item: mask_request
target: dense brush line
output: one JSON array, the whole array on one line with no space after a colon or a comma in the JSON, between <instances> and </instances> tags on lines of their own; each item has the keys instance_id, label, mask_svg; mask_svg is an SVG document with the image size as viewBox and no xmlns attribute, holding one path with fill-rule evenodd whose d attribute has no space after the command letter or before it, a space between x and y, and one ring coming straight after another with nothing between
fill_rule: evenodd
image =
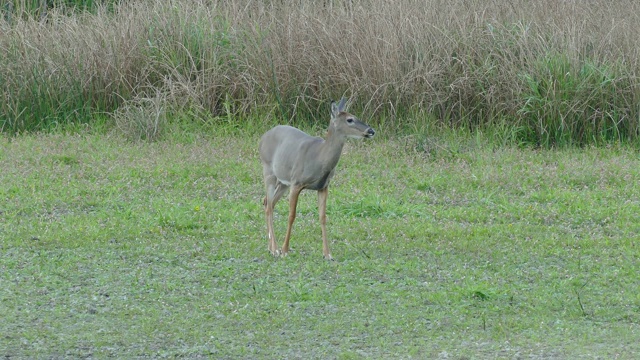
<instances>
[{"instance_id":1,"label":"dense brush line","mask_svg":"<svg viewBox=\"0 0 640 360\"><path fill-rule=\"evenodd\" d=\"M522 0L476 1L386 1L382 0L272 1L243 1L151 0L131 2L107 1L86 11L71 12L64 6L49 8L45 17L4 15L0 21L0 83L4 98L0 106L0 127L6 132L46 129L56 124L89 121L98 114L112 114L121 124L143 104L160 103L163 112L209 119L222 116L239 120L254 113L276 115L288 121L322 121L327 99L351 94L359 111L390 129L425 121L470 128L497 127L510 130L517 141L543 145L637 139L638 131L640 88L638 84L640 24L640 5L633 1L526 1Z\"/></svg>"}]
</instances>

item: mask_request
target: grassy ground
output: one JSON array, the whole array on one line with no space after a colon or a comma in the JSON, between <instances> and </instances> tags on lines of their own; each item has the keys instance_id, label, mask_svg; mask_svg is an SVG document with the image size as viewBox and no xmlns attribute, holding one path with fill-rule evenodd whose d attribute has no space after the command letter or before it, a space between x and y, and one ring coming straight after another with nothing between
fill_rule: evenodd
<instances>
[{"instance_id":1,"label":"grassy ground","mask_svg":"<svg viewBox=\"0 0 640 360\"><path fill-rule=\"evenodd\" d=\"M328 209L333 262L323 261L315 193L302 193L292 241L292 253L287 258L273 258L268 252L261 201L263 192L255 135L198 136L186 141L168 140L150 144L125 142L116 136L51 134L0 138L0 355L6 357L91 357L354 358L634 358L640 350L639 237L640 231L640 161L636 152L622 147L554 151L492 147L480 138L455 142L425 138L380 139L347 145L331 188ZM276 230L281 244L286 218L284 201L277 208Z\"/></svg>"}]
</instances>

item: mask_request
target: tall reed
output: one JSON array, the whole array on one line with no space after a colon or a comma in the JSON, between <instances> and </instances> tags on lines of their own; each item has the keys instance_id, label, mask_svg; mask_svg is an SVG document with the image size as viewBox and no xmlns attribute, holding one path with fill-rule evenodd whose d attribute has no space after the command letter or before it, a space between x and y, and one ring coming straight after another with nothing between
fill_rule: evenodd
<instances>
[{"instance_id":1,"label":"tall reed","mask_svg":"<svg viewBox=\"0 0 640 360\"><path fill-rule=\"evenodd\" d=\"M640 66L640 5L633 1L584 1L466 0L386 1L382 0L274 1L225 0L213 1L183 0L165 1L151 0L132 2L111 2L109 6L96 6L93 12L50 9L44 19L21 17L0 20L0 88L4 99L0 105L0 126L7 132L45 129L58 123L90 121L97 113L115 114L120 106L146 102L139 99L158 98L169 112L194 114L195 119L213 119L231 114L239 121L253 113L277 114L284 121L325 121L327 99L350 95L361 113L389 129L399 129L417 122L429 121L448 126L474 128L500 127L510 129L518 141L547 146L621 140L637 141L640 100L638 73Z\"/></svg>"}]
</instances>

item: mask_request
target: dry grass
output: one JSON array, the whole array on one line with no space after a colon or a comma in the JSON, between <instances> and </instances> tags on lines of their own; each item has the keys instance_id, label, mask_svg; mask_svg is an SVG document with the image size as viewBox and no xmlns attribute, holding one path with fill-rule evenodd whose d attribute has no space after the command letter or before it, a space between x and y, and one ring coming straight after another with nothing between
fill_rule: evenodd
<instances>
[{"instance_id":1,"label":"dry grass","mask_svg":"<svg viewBox=\"0 0 640 360\"><path fill-rule=\"evenodd\" d=\"M521 141L545 144L565 141L582 143L600 139L635 139L638 134L639 103L638 70L640 66L640 5L632 1L546 1L501 0L488 3L481 1L398 1L368 0L283 3L233 0L209 2L185 0L167 2L151 0L118 4L113 10L99 9L95 14L83 13L70 16L64 11L50 10L45 21L17 18L0 21L0 67L4 100L0 107L0 123L5 131L46 128L52 123L86 121L97 112L113 113L124 101L160 96L160 100L180 109L195 109L201 118L223 115L274 112L287 119L324 120L326 100L346 94L354 96L362 113L393 129L428 115L447 125L473 127L499 124L510 128Z\"/></svg>"}]
</instances>

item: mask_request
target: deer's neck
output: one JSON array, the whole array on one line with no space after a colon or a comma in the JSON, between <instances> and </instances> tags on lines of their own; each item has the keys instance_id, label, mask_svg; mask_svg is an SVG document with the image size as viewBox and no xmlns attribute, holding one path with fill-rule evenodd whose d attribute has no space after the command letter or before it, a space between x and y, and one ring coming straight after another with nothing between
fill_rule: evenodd
<instances>
[{"instance_id":1,"label":"deer's neck","mask_svg":"<svg viewBox=\"0 0 640 360\"><path fill-rule=\"evenodd\" d=\"M323 143L319 152L324 168L330 170L336 166L341 155L342 150L346 140L346 137L342 136L334 131L333 126L330 126L328 130Z\"/></svg>"}]
</instances>

